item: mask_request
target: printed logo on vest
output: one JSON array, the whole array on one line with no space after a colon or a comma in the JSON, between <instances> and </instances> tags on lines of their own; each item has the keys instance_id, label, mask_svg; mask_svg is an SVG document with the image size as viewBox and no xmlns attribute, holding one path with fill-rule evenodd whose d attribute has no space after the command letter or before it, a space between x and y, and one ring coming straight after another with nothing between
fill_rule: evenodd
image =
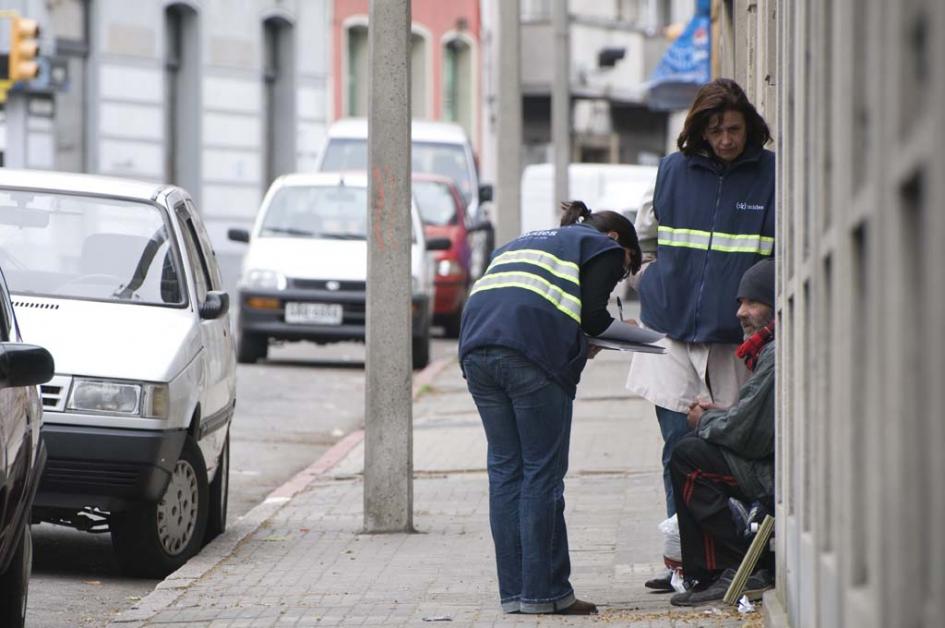
<instances>
[{"instance_id":1,"label":"printed logo on vest","mask_svg":"<svg viewBox=\"0 0 945 628\"><path fill-rule=\"evenodd\" d=\"M756 211L763 211L766 207L762 204L756 204L744 202L737 202L735 205L737 210Z\"/></svg>"}]
</instances>

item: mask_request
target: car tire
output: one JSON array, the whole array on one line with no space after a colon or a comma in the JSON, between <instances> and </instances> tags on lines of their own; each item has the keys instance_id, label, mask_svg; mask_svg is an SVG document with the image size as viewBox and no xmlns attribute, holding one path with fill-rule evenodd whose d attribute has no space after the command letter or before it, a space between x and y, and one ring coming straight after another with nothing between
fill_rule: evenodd
<instances>
[{"instance_id":1,"label":"car tire","mask_svg":"<svg viewBox=\"0 0 945 628\"><path fill-rule=\"evenodd\" d=\"M246 332L240 332L238 340L237 355L237 362L243 364L251 364L267 357L268 351L268 338L260 335Z\"/></svg>"},{"instance_id":2,"label":"car tire","mask_svg":"<svg viewBox=\"0 0 945 628\"><path fill-rule=\"evenodd\" d=\"M207 523L209 494L206 467L199 449L192 437L188 436L164 494L158 502L142 504L127 511L113 514L110 524L113 545L123 573L130 576L150 578L163 578L180 567L202 548Z\"/></svg>"},{"instance_id":3,"label":"car tire","mask_svg":"<svg viewBox=\"0 0 945 628\"><path fill-rule=\"evenodd\" d=\"M460 307L457 312L450 314L443 322L445 336L448 338L455 339L459 337L460 333L460 327L462 315L462 307Z\"/></svg>"},{"instance_id":4,"label":"car tire","mask_svg":"<svg viewBox=\"0 0 945 628\"><path fill-rule=\"evenodd\" d=\"M429 325L422 335L414 335L412 338L412 366L414 370L424 369L429 364L431 349L431 335Z\"/></svg>"},{"instance_id":5,"label":"car tire","mask_svg":"<svg viewBox=\"0 0 945 628\"><path fill-rule=\"evenodd\" d=\"M207 525L204 541L205 545L225 531L227 519L229 476L230 448L229 444L230 440L228 433L221 453L217 473L209 487L209 509Z\"/></svg>"},{"instance_id":6,"label":"car tire","mask_svg":"<svg viewBox=\"0 0 945 628\"><path fill-rule=\"evenodd\" d=\"M28 584L31 573L32 563L32 547L30 526L26 525L12 559L5 573L0 574L0 625L12 628L22 628L25 624L25 620L28 597Z\"/></svg>"}]
</instances>

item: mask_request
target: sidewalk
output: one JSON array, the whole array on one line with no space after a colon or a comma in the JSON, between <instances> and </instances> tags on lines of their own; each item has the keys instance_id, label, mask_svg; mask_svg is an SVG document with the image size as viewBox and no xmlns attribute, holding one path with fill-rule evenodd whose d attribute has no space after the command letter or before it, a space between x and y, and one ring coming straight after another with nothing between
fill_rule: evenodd
<instances>
[{"instance_id":1,"label":"sidewalk","mask_svg":"<svg viewBox=\"0 0 945 628\"><path fill-rule=\"evenodd\" d=\"M272 495L133 608L121 615L112 626L429 626L441 623L456 626L563 626L597 624L636 626L720 626L761 625L761 612L741 616L727 608L674 609L668 595L647 593L642 582L662 572L662 539L655 525L663 518L662 484L659 469L660 436L651 406L624 391L627 355L605 351L586 368L576 403L566 496L573 583L578 597L598 603L602 613L595 617L505 615L499 610L489 527L484 434L455 360L434 365L432 381L422 386L414 408L414 505L416 534L362 535L362 446L359 433L348 437L319 462Z\"/></svg>"}]
</instances>

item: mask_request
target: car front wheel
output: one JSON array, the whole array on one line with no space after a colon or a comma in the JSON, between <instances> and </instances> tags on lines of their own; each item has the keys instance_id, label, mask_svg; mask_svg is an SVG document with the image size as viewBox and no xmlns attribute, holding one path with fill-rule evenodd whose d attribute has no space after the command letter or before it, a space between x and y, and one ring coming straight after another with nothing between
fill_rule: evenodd
<instances>
[{"instance_id":1,"label":"car front wheel","mask_svg":"<svg viewBox=\"0 0 945 628\"><path fill-rule=\"evenodd\" d=\"M429 326L428 325L423 334L412 336L412 367L416 370L425 368L428 364L430 360L431 346L431 337Z\"/></svg>"},{"instance_id":2,"label":"car front wheel","mask_svg":"<svg viewBox=\"0 0 945 628\"><path fill-rule=\"evenodd\" d=\"M25 624L25 620L28 597L28 582L31 574L32 560L32 547L30 526L26 525L19 544L6 572L0 575L0 625L12 628L22 628Z\"/></svg>"},{"instance_id":3,"label":"car front wheel","mask_svg":"<svg viewBox=\"0 0 945 628\"><path fill-rule=\"evenodd\" d=\"M237 361L242 364L251 364L267 357L268 351L268 338L262 335L245 332L240 332L237 345Z\"/></svg>"},{"instance_id":4,"label":"car front wheel","mask_svg":"<svg viewBox=\"0 0 945 628\"><path fill-rule=\"evenodd\" d=\"M122 513L114 513L110 522L113 545L123 572L136 577L163 578L180 567L202 547L206 530L209 510L209 492L206 467L199 449L192 438L188 435L180 457L174 466L170 480L163 496L158 502L142 504Z\"/></svg>"}]
</instances>

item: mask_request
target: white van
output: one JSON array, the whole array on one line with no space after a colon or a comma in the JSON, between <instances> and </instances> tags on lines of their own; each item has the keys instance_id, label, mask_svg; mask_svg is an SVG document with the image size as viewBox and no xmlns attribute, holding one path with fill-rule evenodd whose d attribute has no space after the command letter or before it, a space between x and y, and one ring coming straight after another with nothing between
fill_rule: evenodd
<instances>
[{"instance_id":1,"label":"white van","mask_svg":"<svg viewBox=\"0 0 945 628\"><path fill-rule=\"evenodd\" d=\"M657 166L649 166L620 164L574 163L569 166L569 200L582 200L592 210L612 210L624 214L633 222L645 198L646 192L655 185ZM557 203L553 202L554 186L554 166L549 163L528 165L523 172L521 188L521 233L558 226L561 214Z\"/></svg>"},{"instance_id":2,"label":"white van","mask_svg":"<svg viewBox=\"0 0 945 628\"><path fill-rule=\"evenodd\" d=\"M480 276L491 254L494 238L492 224L482 204L492 201L492 185L479 183L477 166L471 144L462 127L454 123L414 120L411 129L411 157L413 173L431 173L452 179L465 201L469 227L471 248L470 273L474 279ZM336 121L329 129L323 148L319 154L316 169L321 172L367 171L367 144L368 126L365 118L348 118Z\"/></svg>"}]
</instances>

